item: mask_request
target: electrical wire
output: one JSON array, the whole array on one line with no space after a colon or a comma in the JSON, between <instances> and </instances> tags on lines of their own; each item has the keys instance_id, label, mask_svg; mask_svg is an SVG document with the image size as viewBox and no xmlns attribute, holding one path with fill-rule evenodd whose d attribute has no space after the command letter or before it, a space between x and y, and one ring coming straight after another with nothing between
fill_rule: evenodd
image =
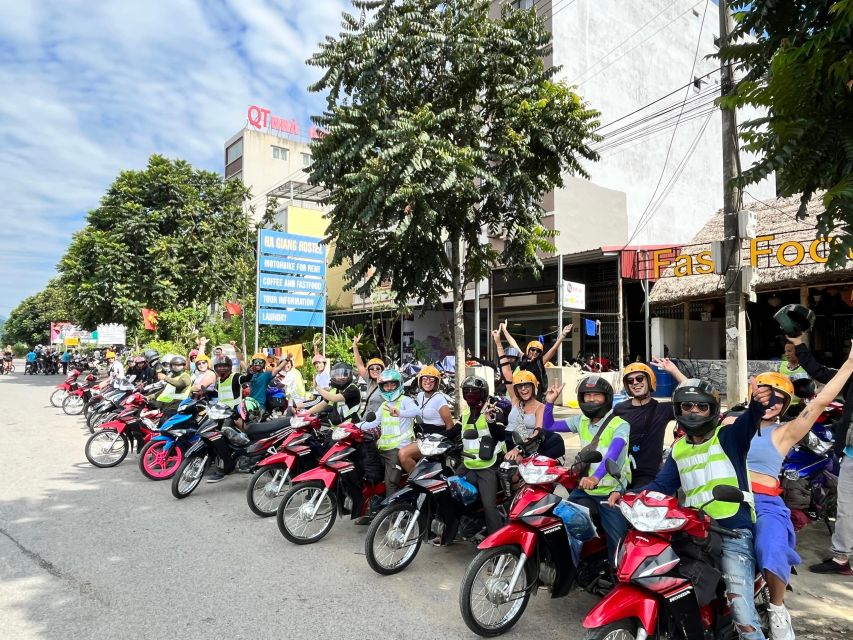
<instances>
[{"instance_id":1,"label":"electrical wire","mask_svg":"<svg viewBox=\"0 0 853 640\"><path fill-rule=\"evenodd\" d=\"M670 121L655 125L651 127L630 133L624 137L602 146L595 148L595 151L599 152L612 150L641 139L646 138L654 134L672 129L677 126L704 116L719 110L717 106L710 103L688 110L678 121Z\"/></svg>"},{"instance_id":2,"label":"electrical wire","mask_svg":"<svg viewBox=\"0 0 853 640\"><path fill-rule=\"evenodd\" d=\"M577 1L575 0L570 0L568 3L559 9L555 11L552 9L551 19L552 19L566 9L567 9L571 6Z\"/></svg>"}]
</instances>

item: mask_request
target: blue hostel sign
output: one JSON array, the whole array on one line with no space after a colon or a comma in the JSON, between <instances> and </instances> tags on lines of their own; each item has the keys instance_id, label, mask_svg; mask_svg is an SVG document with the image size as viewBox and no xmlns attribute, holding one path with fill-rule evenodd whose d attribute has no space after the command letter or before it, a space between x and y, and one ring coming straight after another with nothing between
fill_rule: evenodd
<instances>
[{"instance_id":1,"label":"blue hostel sign","mask_svg":"<svg viewBox=\"0 0 853 640\"><path fill-rule=\"evenodd\" d=\"M326 292L326 247L321 242L321 238L285 233L269 230L260 230L258 245L259 251L258 262L257 315L259 324L294 326L323 327L325 323Z\"/></svg>"}]
</instances>

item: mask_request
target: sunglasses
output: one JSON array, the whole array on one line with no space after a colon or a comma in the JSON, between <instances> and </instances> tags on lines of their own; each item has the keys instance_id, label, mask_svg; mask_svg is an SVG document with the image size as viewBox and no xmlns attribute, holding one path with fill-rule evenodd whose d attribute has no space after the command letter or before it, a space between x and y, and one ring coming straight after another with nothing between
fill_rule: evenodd
<instances>
[{"instance_id":1,"label":"sunglasses","mask_svg":"<svg viewBox=\"0 0 853 640\"><path fill-rule=\"evenodd\" d=\"M637 384L642 382L645 380L645 376L641 374L636 376L630 377L626 377L626 382L630 385Z\"/></svg>"},{"instance_id":2,"label":"sunglasses","mask_svg":"<svg viewBox=\"0 0 853 640\"><path fill-rule=\"evenodd\" d=\"M208 366L208 363L205 361L201 361L196 363L196 366L200 366L205 365L203 366Z\"/></svg>"},{"instance_id":3,"label":"sunglasses","mask_svg":"<svg viewBox=\"0 0 853 640\"><path fill-rule=\"evenodd\" d=\"M542 353L542 350L537 348L530 348L529 350L528 348L528 353Z\"/></svg>"},{"instance_id":4,"label":"sunglasses","mask_svg":"<svg viewBox=\"0 0 853 640\"><path fill-rule=\"evenodd\" d=\"M374 365L369 367L368 366L368 371L382 371L383 369L384 368L378 365Z\"/></svg>"},{"instance_id":5,"label":"sunglasses","mask_svg":"<svg viewBox=\"0 0 853 640\"><path fill-rule=\"evenodd\" d=\"M710 403L706 402L682 402L680 404L682 412L688 412L696 409L700 412L704 412L710 410Z\"/></svg>"}]
</instances>

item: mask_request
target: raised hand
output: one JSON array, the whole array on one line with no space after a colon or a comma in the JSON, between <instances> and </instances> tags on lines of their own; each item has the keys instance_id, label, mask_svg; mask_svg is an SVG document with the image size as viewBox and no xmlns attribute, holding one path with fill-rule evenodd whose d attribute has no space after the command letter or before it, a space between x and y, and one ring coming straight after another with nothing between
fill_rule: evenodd
<instances>
[{"instance_id":1,"label":"raised hand","mask_svg":"<svg viewBox=\"0 0 853 640\"><path fill-rule=\"evenodd\" d=\"M775 404L775 396L772 388L768 386L761 386L757 385L754 377L750 377L750 385L752 393L752 398L764 406L769 408Z\"/></svg>"},{"instance_id":2,"label":"raised hand","mask_svg":"<svg viewBox=\"0 0 853 640\"><path fill-rule=\"evenodd\" d=\"M568 336L572 330L573 326L573 324L569 324L565 326L564 325L562 332L562 334L564 338Z\"/></svg>"},{"instance_id":3,"label":"raised hand","mask_svg":"<svg viewBox=\"0 0 853 640\"><path fill-rule=\"evenodd\" d=\"M360 333L353 336L352 344L355 348L356 347L358 346L363 335L364 334Z\"/></svg>"},{"instance_id":4,"label":"raised hand","mask_svg":"<svg viewBox=\"0 0 853 640\"><path fill-rule=\"evenodd\" d=\"M661 368L668 372L672 373L672 369L677 368L675 364L668 358L664 357L660 358L652 357L650 360L650 364Z\"/></svg>"},{"instance_id":5,"label":"raised hand","mask_svg":"<svg viewBox=\"0 0 853 640\"><path fill-rule=\"evenodd\" d=\"M545 399L546 403L553 404L559 396L565 386L565 383L553 383L548 389L545 395Z\"/></svg>"}]
</instances>

